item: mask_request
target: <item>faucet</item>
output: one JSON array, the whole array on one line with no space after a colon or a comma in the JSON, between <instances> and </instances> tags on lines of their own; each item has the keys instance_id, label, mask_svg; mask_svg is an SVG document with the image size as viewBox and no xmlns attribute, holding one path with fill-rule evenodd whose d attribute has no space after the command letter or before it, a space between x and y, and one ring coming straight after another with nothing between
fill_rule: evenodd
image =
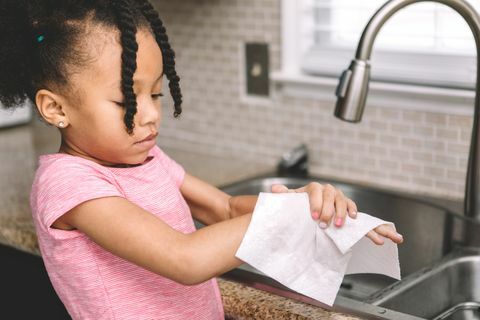
<instances>
[{"instance_id":1,"label":"faucet","mask_svg":"<svg viewBox=\"0 0 480 320\"><path fill-rule=\"evenodd\" d=\"M477 53L477 76L474 117L468 164L465 190L464 207L464 214L480 223L480 143L479 139L480 133L479 121L480 111L480 14L465 0L390 0L383 5L371 18L364 30L358 45L355 58L351 63L348 69L342 73L336 91L337 101L335 111L335 116L345 121L354 122L360 122L362 116L367 96L370 76L370 59L375 38L386 21L399 10L412 4L420 2L434 2L443 4L458 12L468 24L475 38Z\"/></svg>"},{"instance_id":2,"label":"faucet","mask_svg":"<svg viewBox=\"0 0 480 320\"><path fill-rule=\"evenodd\" d=\"M306 144L302 144L287 152L283 154L281 159L277 165L277 174L281 176L292 176L308 177L308 152Z\"/></svg>"}]
</instances>

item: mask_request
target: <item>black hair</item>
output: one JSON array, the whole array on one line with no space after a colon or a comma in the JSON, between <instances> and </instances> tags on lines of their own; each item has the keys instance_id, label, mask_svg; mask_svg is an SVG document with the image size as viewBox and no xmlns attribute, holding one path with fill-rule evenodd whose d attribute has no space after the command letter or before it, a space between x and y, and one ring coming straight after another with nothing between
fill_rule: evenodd
<instances>
[{"instance_id":1,"label":"black hair","mask_svg":"<svg viewBox=\"0 0 480 320\"><path fill-rule=\"evenodd\" d=\"M0 101L5 108L12 108L29 99L33 102L37 91L42 88L53 89L68 88L70 76L90 61L81 40L85 33L87 23L91 22L118 29L120 33L120 42L122 49L121 89L124 96L124 122L129 135L133 132L134 125L133 120L137 110L136 96L133 89L133 76L137 67L136 61L138 46L135 36L139 27L150 27L162 53L164 74L169 81L169 87L174 103L174 116L178 117L181 113L182 96L179 84L180 79L175 69L175 54L171 46L164 26L157 12L147 0L0 0L0 67Z\"/></svg>"}]
</instances>

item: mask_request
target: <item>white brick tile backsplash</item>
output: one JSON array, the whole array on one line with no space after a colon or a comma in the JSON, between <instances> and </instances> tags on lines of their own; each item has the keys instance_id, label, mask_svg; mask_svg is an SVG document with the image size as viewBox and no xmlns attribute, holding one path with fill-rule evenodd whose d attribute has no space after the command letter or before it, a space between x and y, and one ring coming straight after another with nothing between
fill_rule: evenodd
<instances>
[{"instance_id":1,"label":"white brick tile backsplash","mask_svg":"<svg viewBox=\"0 0 480 320\"><path fill-rule=\"evenodd\" d=\"M425 122L429 124L438 125L445 127L447 123L447 115L443 114L435 113L426 113L425 116Z\"/></svg>"},{"instance_id":2,"label":"white brick tile backsplash","mask_svg":"<svg viewBox=\"0 0 480 320\"><path fill-rule=\"evenodd\" d=\"M292 97L272 92L272 97L261 102L254 99L245 99L244 42L265 42L269 44L270 70L279 70L281 60L281 37L280 0L184 0L179 1L154 1L165 24L177 56L177 70L181 78L181 84L184 97L184 112L179 120L174 120L171 100L168 96L164 98L163 117L160 132L162 145L221 156L240 157L273 165L280 159L281 154L301 143L306 143L310 152L311 170L313 174L415 193L459 199L463 197L468 152L473 118L466 116L367 106L361 123L355 124L343 122L333 117L333 104L312 99Z\"/></svg>"}]
</instances>

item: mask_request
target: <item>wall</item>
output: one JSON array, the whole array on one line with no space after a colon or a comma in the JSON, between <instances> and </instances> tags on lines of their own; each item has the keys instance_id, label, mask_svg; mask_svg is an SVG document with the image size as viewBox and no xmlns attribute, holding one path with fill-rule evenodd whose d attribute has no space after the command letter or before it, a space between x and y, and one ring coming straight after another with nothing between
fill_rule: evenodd
<instances>
[{"instance_id":1,"label":"wall","mask_svg":"<svg viewBox=\"0 0 480 320\"><path fill-rule=\"evenodd\" d=\"M282 153L303 142L308 145L311 156L311 171L315 174L411 192L458 199L463 197L468 151L472 121L472 117L367 106L362 123L354 125L340 121L333 116L333 103L284 96L279 92L275 93L269 103L244 98L243 43L257 41L270 43L270 65L273 70L280 70L280 0L196 0L164 1L156 0L155 4L164 20L173 46L177 53L177 64L184 96L184 112L179 120L173 120L170 98L164 98L165 115L162 123L160 145L229 157L241 157L274 165Z\"/></svg>"}]
</instances>

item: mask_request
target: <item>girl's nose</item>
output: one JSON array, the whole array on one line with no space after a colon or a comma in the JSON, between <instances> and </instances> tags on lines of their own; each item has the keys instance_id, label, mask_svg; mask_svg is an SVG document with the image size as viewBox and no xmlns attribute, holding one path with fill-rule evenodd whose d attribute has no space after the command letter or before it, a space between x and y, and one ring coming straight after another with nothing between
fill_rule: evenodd
<instances>
[{"instance_id":1,"label":"girl's nose","mask_svg":"<svg viewBox=\"0 0 480 320\"><path fill-rule=\"evenodd\" d=\"M145 99L147 100L139 101L137 108L137 114L139 125L144 126L153 124L156 126L158 126L160 119L161 108L159 104L160 103L156 103L150 99Z\"/></svg>"}]
</instances>

